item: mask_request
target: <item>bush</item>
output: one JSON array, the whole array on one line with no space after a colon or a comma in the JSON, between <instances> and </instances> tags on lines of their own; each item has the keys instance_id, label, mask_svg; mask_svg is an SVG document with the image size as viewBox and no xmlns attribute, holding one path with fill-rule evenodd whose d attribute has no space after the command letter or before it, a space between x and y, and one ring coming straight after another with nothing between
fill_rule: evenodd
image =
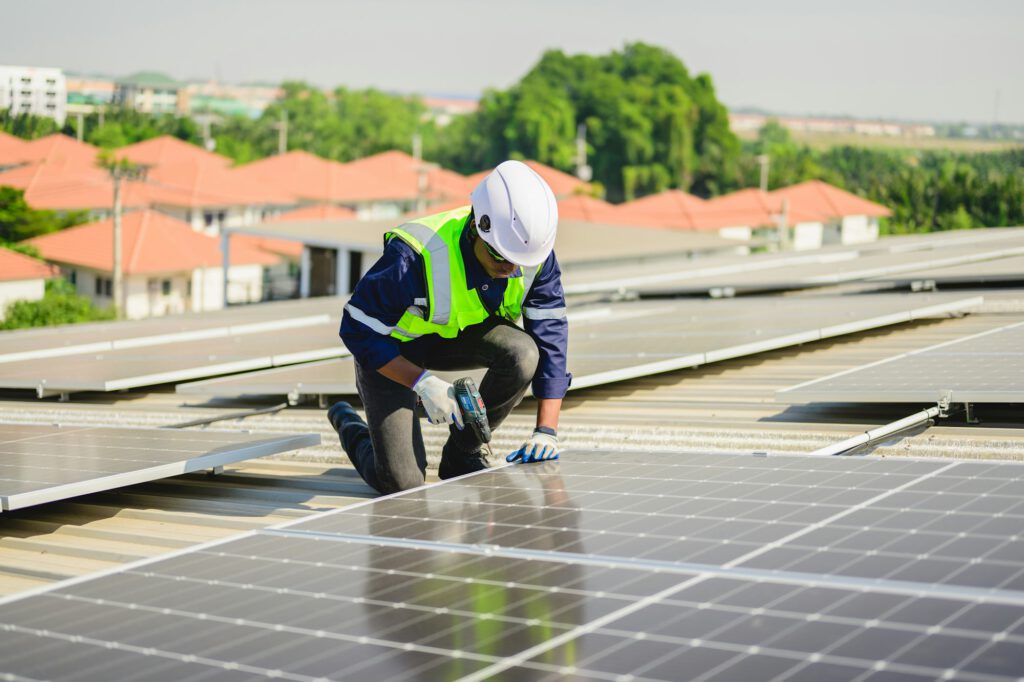
<instances>
[{"instance_id":1,"label":"bush","mask_svg":"<svg viewBox=\"0 0 1024 682\"><path fill-rule=\"evenodd\" d=\"M8 330L115 319L115 312L114 308L104 309L96 308L89 298L78 295L73 285L63 279L54 279L46 282L46 289L43 299L36 301L15 301L7 306L5 317L0 323L0 330Z\"/></svg>"}]
</instances>

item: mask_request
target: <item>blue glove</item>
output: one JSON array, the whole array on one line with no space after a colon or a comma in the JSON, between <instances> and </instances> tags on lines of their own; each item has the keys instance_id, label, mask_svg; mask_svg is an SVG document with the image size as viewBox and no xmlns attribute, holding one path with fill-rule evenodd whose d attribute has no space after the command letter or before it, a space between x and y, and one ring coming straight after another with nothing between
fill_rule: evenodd
<instances>
[{"instance_id":1,"label":"blue glove","mask_svg":"<svg viewBox=\"0 0 1024 682\"><path fill-rule=\"evenodd\" d=\"M558 439L556 431L547 427L536 427L530 439L523 443L520 448L506 457L506 461L510 463L520 461L527 463L558 459L559 455L558 446Z\"/></svg>"}]
</instances>

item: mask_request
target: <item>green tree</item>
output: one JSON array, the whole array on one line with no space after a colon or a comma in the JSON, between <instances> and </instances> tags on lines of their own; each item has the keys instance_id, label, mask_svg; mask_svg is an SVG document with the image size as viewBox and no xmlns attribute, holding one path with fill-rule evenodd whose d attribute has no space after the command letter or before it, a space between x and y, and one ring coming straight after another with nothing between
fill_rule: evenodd
<instances>
[{"instance_id":1,"label":"green tree","mask_svg":"<svg viewBox=\"0 0 1024 682\"><path fill-rule=\"evenodd\" d=\"M34 237L55 232L70 226L85 223L88 219L88 211L75 211L62 213L46 210L37 210L30 207L25 200L23 191L12 187L0 187L0 242L17 242Z\"/></svg>"},{"instance_id":2,"label":"green tree","mask_svg":"<svg viewBox=\"0 0 1024 682\"><path fill-rule=\"evenodd\" d=\"M14 114L7 110L0 110L0 131L23 139L30 140L46 136L59 131L59 127L52 118L23 113Z\"/></svg>"},{"instance_id":3,"label":"green tree","mask_svg":"<svg viewBox=\"0 0 1024 682\"><path fill-rule=\"evenodd\" d=\"M710 194L739 186L740 144L729 129L727 111L716 97L710 76L691 77L682 62L666 50L638 42L604 56L568 55L558 50L547 51L521 81L507 90L486 91L477 112L439 131L438 161L466 173L495 165L506 158L532 158L569 172L573 170L577 125L586 124L588 155L595 180L606 188L607 198L617 201L673 187Z\"/></svg>"},{"instance_id":4,"label":"green tree","mask_svg":"<svg viewBox=\"0 0 1024 682\"><path fill-rule=\"evenodd\" d=\"M7 306L4 317L0 324L0 330L7 330L113 319L114 315L113 309L97 309L88 298L76 294L75 287L62 278L47 281L43 299L36 301L15 301Z\"/></svg>"}]
</instances>

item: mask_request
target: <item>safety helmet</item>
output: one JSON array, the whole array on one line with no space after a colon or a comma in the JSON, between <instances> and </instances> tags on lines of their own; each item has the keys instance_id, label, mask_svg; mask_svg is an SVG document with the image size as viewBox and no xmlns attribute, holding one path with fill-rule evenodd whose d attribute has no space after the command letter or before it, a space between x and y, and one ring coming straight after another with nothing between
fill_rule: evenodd
<instances>
[{"instance_id":1,"label":"safety helmet","mask_svg":"<svg viewBox=\"0 0 1024 682\"><path fill-rule=\"evenodd\" d=\"M470 196L479 236L496 251L509 261L518 265L530 267L539 265L545 261L554 248L558 219L557 203L551 189L537 173L520 161L509 160L500 164L481 181Z\"/></svg>"}]
</instances>

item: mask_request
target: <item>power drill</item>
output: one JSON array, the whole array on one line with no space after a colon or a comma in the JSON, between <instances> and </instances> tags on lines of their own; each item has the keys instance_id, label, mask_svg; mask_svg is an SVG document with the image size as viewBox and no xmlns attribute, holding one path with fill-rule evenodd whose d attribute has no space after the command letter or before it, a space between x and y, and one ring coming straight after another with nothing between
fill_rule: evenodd
<instances>
[{"instance_id":1,"label":"power drill","mask_svg":"<svg viewBox=\"0 0 1024 682\"><path fill-rule=\"evenodd\" d=\"M491 433L484 403L473 379L469 377L457 379L453 384L456 401L461 411L465 426L472 428L474 432L485 445L491 441Z\"/></svg>"}]
</instances>

